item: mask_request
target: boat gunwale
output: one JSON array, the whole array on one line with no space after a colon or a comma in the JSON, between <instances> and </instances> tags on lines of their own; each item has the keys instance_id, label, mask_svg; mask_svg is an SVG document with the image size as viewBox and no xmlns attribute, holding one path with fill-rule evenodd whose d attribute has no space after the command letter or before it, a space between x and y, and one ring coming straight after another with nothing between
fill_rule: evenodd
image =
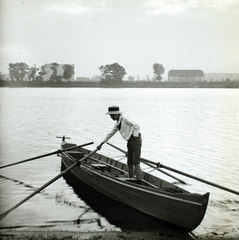
<instances>
[{"instance_id":1,"label":"boat gunwale","mask_svg":"<svg viewBox=\"0 0 239 240\"><path fill-rule=\"evenodd\" d=\"M73 177L77 180L83 182L96 191L137 210L167 222L174 224L183 228L190 232L199 226L205 215L209 200L209 192L204 194L192 193L165 180L144 171L144 173L154 177L157 179L161 180L160 184L155 185L159 189L141 185L137 186L136 184L101 171L91 167L91 165L80 161L84 154L85 155L89 154L91 150L81 147L75 152L63 152L61 156L62 165L63 169L70 167L71 163L73 164L78 161L79 163L76 169L71 169L69 177ZM118 195L113 195L105 188L98 184L98 180L111 184L112 187L118 185L118 189L122 184L122 191L127 190L128 193L140 191L143 197L144 191L147 196L152 196L152 201L162 201L167 202L167 198L171 206L171 210L166 208L166 209L161 206L160 211L163 211L156 214L152 210L146 210L145 207L134 206L124 201L126 199L117 199ZM120 171L125 171L127 172L124 166L127 165L111 157L108 157L98 153L93 153L93 162L97 162L110 164L111 167L116 168ZM190 220L180 217L175 219L171 213L177 204L178 203L181 214L185 215L185 209ZM163 184L166 188L171 185L174 190L182 189L182 193L174 193L163 190ZM153 184L154 184L154 178L152 179L146 175L143 175L146 180ZM76 145L76 144L67 143L65 147L63 142L62 149ZM117 162L119 162L124 165L117 167ZM193 218L190 209L196 214ZM82 156L73 156L79 152ZM90 175L95 176L92 181ZM181 199L182 195L188 199ZM175 198L176 194L179 198Z\"/></svg>"},{"instance_id":2,"label":"boat gunwale","mask_svg":"<svg viewBox=\"0 0 239 240\"><path fill-rule=\"evenodd\" d=\"M187 203L199 206L203 206L205 204L203 203L199 203L199 202L182 199L183 195L185 196L196 195L201 197L201 200L206 199L204 200L208 199L209 193L202 194L186 192L184 193L171 193L160 189L139 185L134 184L128 181L126 181L120 178L117 178L108 174L99 171L92 168L91 169L89 165L82 163L80 163L79 167L80 167L86 171L99 176L102 177L107 178L116 183L120 183L122 185L131 187L131 188L143 191L147 193L153 194L160 197L166 198L184 203ZM61 154L67 155L65 156L74 162L78 160L69 154L70 153L65 152ZM176 194L179 196L177 197L171 196ZM117 168L121 171L125 171L124 170ZM100 155L108 158L110 158L103 155ZM113 166L111 167L118 168L114 166ZM95 159L99 161L101 160Z\"/></svg>"}]
</instances>

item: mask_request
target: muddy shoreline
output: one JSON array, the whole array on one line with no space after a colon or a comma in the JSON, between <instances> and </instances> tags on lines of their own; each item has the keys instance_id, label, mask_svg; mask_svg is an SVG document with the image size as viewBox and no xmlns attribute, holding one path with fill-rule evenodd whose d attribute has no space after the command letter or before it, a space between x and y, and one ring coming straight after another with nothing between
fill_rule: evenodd
<instances>
[{"instance_id":1,"label":"muddy shoreline","mask_svg":"<svg viewBox=\"0 0 239 240\"><path fill-rule=\"evenodd\" d=\"M12 230L5 230L0 232L0 239L5 240L16 239L20 240L31 239L47 239L51 240L56 239L62 240L73 239L81 239L94 240L98 239L105 240L119 239L142 240L146 239L155 240L173 240L171 239L178 240L190 240L197 239L206 240L210 239L217 240L234 240L239 239L239 236L234 235L229 233L216 233L214 232L206 234L207 235L196 236L190 233L186 236L180 233L176 234L175 233L169 234L171 233L149 232L84 232L62 231L22 231L16 230L10 229Z\"/></svg>"}]
</instances>

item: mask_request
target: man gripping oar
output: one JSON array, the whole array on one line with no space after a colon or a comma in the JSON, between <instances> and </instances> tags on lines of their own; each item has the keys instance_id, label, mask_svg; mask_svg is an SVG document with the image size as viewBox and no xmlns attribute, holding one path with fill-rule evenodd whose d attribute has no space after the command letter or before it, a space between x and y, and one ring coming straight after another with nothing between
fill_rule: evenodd
<instances>
[{"instance_id":1,"label":"man gripping oar","mask_svg":"<svg viewBox=\"0 0 239 240\"><path fill-rule=\"evenodd\" d=\"M97 148L98 149L100 150L103 144L107 142L118 130L122 136L127 142L128 153L127 158L128 170L129 178L133 178L133 166L135 166L135 172L138 185L139 184L141 184L141 176L142 176L140 164L140 160L142 141L140 130L140 126L136 123L129 120L125 117L123 115L118 106L110 106L107 113L105 114L109 114L113 121L117 121L116 122L113 128L110 133L107 134L105 138Z\"/></svg>"}]
</instances>

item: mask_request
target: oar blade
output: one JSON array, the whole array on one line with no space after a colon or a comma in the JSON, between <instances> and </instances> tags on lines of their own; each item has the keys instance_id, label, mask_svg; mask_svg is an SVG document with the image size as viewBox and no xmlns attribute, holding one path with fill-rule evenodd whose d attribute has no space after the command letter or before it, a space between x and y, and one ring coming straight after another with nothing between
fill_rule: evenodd
<instances>
[{"instance_id":1,"label":"oar blade","mask_svg":"<svg viewBox=\"0 0 239 240\"><path fill-rule=\"evenodd\" d=\"M25 202L41 191L54 182L62 176L78 165L78 163L79 163L83 161L95 153L98 149L93 150L95 151L90 152L85 156L79 160L75 162L70 166L59 174L49 181L35 191L18 203L7 211L1 214L0 217L0 221L4 218L12 211ZM70 148L66 149L69 150Z\"/></svg>"},{"instance_id":2,"label":"oar blade","mask_svg":"<svg viewBox=\"0 0 239 240\"><path fill-rule=\"evenodd\" d=\"M0 221L8 215L12 210L13 209L9 209L9 210L5 212L0 215Z\"/></svg>"}]
</instances>

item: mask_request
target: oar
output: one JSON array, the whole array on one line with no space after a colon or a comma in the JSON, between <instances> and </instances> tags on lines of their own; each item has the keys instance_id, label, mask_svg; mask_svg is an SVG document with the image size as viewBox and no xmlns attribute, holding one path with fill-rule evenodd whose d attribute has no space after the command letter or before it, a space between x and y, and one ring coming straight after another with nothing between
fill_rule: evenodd
<instances>
[{"instance_id":1,"label":"oar","mask_svg":"<svg viewBox=\"0 0 239 240\"><path fill-rule=\"evenodd\" d=\"M166 169L174 172L188 177L202 182L207 184L221 189L235 194L238 195L239 195L239 192L228 188L214 183L200 178L194 176L187 173L182 172L176 169L174 169L172 168L159 163L158 162L158 166L161 168L165 168Z\"/></svg>"},{"instance_id":2,"label":"oar","mask_svg":"<svg viewBox=\"0 0 239 240\"><path fill-rule=\"evenodd\" d=\"M188 177L202 182L207 184L221 189L235 194L238 195L239 195L239 192L228 188L214 183L197 177L183 172L164 165L159 163L156 163L152 161L146 159L142 159L146 162L143 163L151 163L156 165L158 170L158 168L164 168L166 169L174 172ZM121 151L125 152L125 151L109 143L108 144L110 145Z\"/></svg>"},{"instance_id":3,"label":"oar","mask_svg":"<svg viewBox=\"0 0 239 240\"><path fill-rule=\"evenodd\" d=\"M26 162L34 160L45 157L55 154L57 154L67 151L72 150L76 148L86 146L94 143L92 142L90 142L88 143L76 146L71 147L63 150L60 149L56 151L42 155L35 157L24 160L10 164L3 166L0 167L0 169L15 165Z\"/></svg>"},{"instance_id":4,"label":"oar","mask_svg":"<svg viewBox=\"0 0 239 240\"><path fill-rule=\"evenodd\" d=\"M69 167L56 176L41 187L27 197L25 198L14 206L7 211L1 214L0 217L0 221L4 218L12 211L25 202L31 198L45 188L57 180L62 176L78 165L78 164L86 159L95 153L99 149L95 149L95 150L91 152L81 159L80 159L73 164Z\"/></svg>"},{"instance_id":5,"label":"oar","mask_svg":"<svg viewBox=\"0 0 239 240\"><path fill-rule=\"evenodd\" d=\"M166 175L170 176L170 177L175 179L180 182L184 184L187 184L182 180L181 180L174 176L162 170L157 167L154 166L150 163L156 164L158 163L153 162L143 158L140 158L141 161L145 164L165 174ZM127 152L122 149L107 142L107 144L126 154L127 156Z\"/></svg>"},{"instance_id":6,"label":"oar","mask_svg":"<svg viewBox=\"0 0 239 240\"><path fill-rule=\"evenodd\" d=\"M166 175L171 176L169 177L173 178L181 183L185 184L186 186L186 183L182 180L181 180L178 178L160 169L155 166L154 166L151 164L143 160L145 159L141 158L141 161L145 164L151 167L152 168L157 170L165 174Z\"/></svg>"}]
</instances>

